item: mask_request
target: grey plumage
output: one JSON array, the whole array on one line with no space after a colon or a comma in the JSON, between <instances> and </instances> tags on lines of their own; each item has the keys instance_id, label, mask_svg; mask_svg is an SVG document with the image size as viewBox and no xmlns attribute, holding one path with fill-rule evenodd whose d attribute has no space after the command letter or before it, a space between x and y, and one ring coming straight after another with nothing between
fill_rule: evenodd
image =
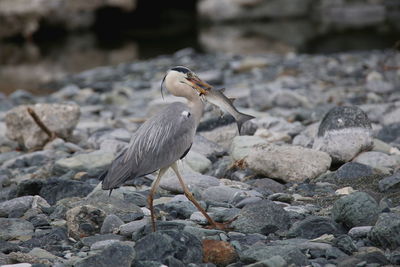
<instances>
[{"instance_id":1,"label":"grey plumage","mask_svg":"<svg viewBox=\"0 0 400 267\"><path fill-rule=\"evenodd\" d=\"M120 153L112 163L107 172L102 177L102 189L116 189L128 180L148 174L171 165L187 152L191 145L194 137L197 125L194 118L190 113L190 108L185 104L177 102L169 105L144 123L141 126L133 135L127 148Z\"/></svg>"}]
</instances>

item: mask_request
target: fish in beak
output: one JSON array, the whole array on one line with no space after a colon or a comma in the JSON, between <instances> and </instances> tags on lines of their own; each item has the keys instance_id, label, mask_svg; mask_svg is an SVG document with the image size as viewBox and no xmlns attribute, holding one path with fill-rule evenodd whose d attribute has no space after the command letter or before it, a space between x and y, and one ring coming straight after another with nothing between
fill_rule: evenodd
<instances>
[{"instance_id":1,"label":"fish in beak","mask_svg":"<svg viewBox=\"0 0 400 267\"><path fill-rule=\"evenodd\" d=\"M213 87L207 83L203 81L194 74L191 74L185 79L191 84L192 88L196 89L200 96L205 95L209 92L208 91Z\"/></svg>"}]
</instances>

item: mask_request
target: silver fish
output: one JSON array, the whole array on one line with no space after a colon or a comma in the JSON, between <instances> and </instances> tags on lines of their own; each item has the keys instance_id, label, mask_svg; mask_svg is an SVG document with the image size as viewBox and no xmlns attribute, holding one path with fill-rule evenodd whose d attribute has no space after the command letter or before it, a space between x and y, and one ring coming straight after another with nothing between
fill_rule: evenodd
<instances>
[{"instance_id":1,"label":"silver fish","mask_svg":"<svg viewBox=\"0 0 400 267\"><path fill-rule=\"evenodd\" d=\"M239 112L234 106L231 99L230 99L223 94L224 89L218 89L210 88L203 93L202 96L207 102L209 102L214 105L226 112L232 115L236 121L238 127L239 133L240 135L241 133L241 128L244 122L245 122L254 118L256 117L250 115Z\"/></svg>"}]
</instances>

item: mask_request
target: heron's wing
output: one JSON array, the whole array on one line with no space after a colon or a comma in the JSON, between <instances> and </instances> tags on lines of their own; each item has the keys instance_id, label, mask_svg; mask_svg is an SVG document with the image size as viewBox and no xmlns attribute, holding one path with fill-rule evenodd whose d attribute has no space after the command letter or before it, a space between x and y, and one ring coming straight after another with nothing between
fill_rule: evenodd
<instances>
[{"instance_id":1,"label":"heron's wing","mask_svg":"<svg viewBox=\"0 0 400 267\"><path fill-rule=\"evenodd\" d=\"M120 154L114 161L108 171L103 180L103 189L115 188L121 185L127 180L153 172L159 169L170 165L181 157L190 147L192 143L196 128L194 117L190 113L190 109L184 103L173 103L148 120L135 132L127 149Z\"/></svg>"}]
</instances>

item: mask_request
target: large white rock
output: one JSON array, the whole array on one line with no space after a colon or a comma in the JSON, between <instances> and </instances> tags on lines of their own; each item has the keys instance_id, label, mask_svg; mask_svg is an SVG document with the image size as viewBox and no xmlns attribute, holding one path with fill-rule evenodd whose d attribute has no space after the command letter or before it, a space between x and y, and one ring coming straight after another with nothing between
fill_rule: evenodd
<instances>
[{"instance_id":1,"label":"large white rock","mask_svg":"<svg viewBox=\"0 0 400 267\"><path fill-rule=\"evenodd\" d=\"M320 124L317 136L314 141L313 148L328 153L332 158L333 162L338 163L347 162L351 160L362 151L369 150L372 148L373 144L372 130L371 123L366 113L356 106L342 106L340 107L334 107L325 115Z\"/></svg>"},{"instance_id":2,"label":"large white rock","mask_svg":"<svg viewBox=\"0 0 400 267\"><path fill-rule=\"evenodd\" d=\"M243 159L248 156L253 147L258 146L256 145L266 144L267 142L263 138L256 136L235 136L233 140L231 145L230 152L231 156L235 162L236 161Z\"/></svg>"},{"instance_id":3,"label":"large white rock","mask_svg":"<svg viewBox=\"0 0 400 267\"><path fill-rule=\"evenodd\" d=\"M300 182L305 180L314 178L328 170L331 164L331 158L327 153L297 146L267 144L265 145L260 145L253 148L249 155L245 160L249 168L258 173L268 177L278 179L287 182Z\"/></svg>"}]
</instances>

